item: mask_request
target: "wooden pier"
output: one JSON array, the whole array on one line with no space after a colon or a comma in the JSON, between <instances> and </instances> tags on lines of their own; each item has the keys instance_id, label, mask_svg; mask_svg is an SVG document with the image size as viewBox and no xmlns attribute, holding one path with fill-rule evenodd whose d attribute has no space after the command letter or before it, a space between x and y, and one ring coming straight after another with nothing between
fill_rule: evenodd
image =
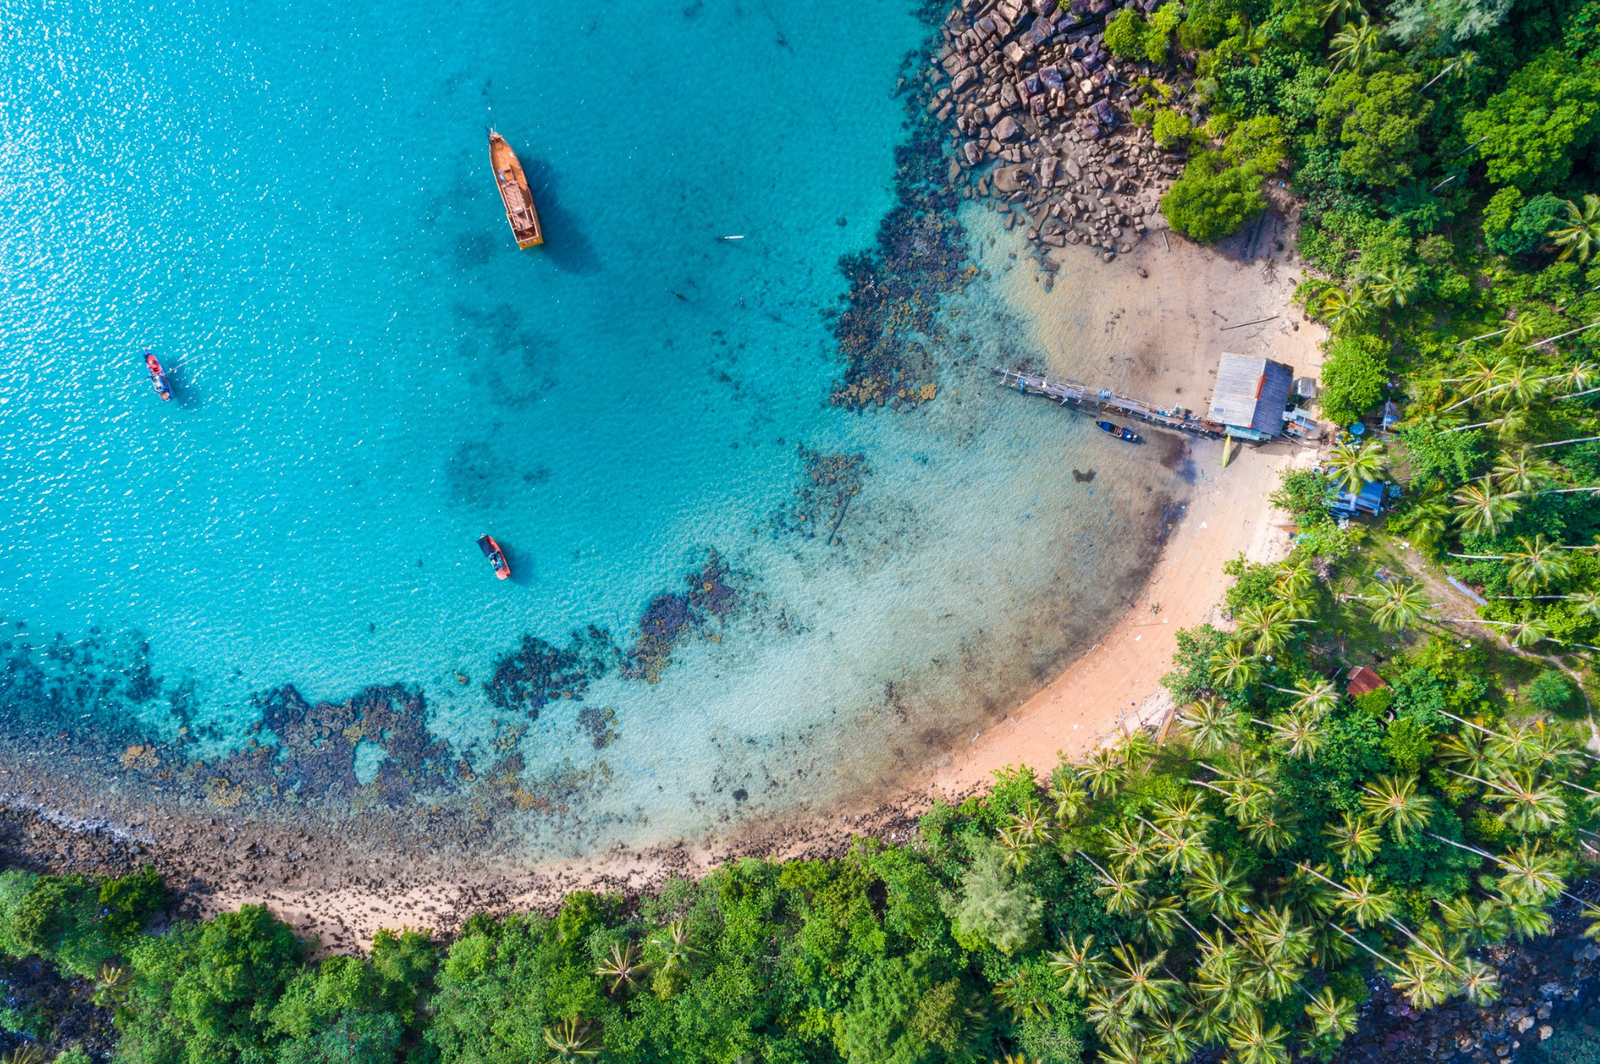
<instances>
[{"instance_id":1,"label":"wooden pier","mask_svg":"<svg viewBox=\"0 0 1600 1064\"><path fill-rule=\"evenodd\" d=\"M1046 396L1062 405L1081 408L1094 413L1113 413L1157 427L1209 439L1222 439L1227 434L1222 424L1196 417L1182 409L1168 410L1154 407L1142 401L1119 395L1108 389L1095 389L1069 380L1057 381L1041 376L994 366L993 372L1000 376L1003 384L1022 393Z\"/></svg>"}]
</instances>

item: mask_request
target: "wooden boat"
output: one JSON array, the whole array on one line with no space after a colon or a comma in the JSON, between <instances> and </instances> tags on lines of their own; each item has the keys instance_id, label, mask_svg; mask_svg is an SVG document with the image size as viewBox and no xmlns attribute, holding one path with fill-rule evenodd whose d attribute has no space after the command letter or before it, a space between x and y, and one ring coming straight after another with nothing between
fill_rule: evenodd
<instances>
[{"instance_id":1,"label":"wooden boat","mask_svg":"<svg viewBox=\"0 0 1600 1064\"><path fill-rule=\"evenodd\" d=\"M174 397L165 373L157 357L149 351L144 351L145 363L150 374L153 385L163 401L169 401Z\"/></svg>"},{"instance_id":2,"label":"wooden boat","mask_svg":"<svg viewBox=\"0 0 1600 1064\"><path fill-rule=\"evenodd\" d=\"M544 242L542 228L523 169L516 155L504 138L491 129L488 135L492 168L508 220L520 250L540 245Z\"/></svg>"},{"instance_id":3,"label":"wooden boat","mask_svg":"<svg viewBox=\"0 0 1600 1064\"><path fill-rule=\"evenodd\" d=\"M1108 421L1097 421L1097 426L1102 430L1115 437L1128 442L1142 442L1142 438L1131 429L1117 425Z\"/></svg>"},{"instance_id":4,"label":"wooden boat","mask_svg":"<svg viewBox=\"0 0 1600 1064\"><path fill-rule=\"evenodd\" d=\"M489 559L498 579L505 580L511 576L511 571L505 555L499 544L491 535L481 535L478 540L478 544L482 553Z\"/></svg>"}]
</instances>

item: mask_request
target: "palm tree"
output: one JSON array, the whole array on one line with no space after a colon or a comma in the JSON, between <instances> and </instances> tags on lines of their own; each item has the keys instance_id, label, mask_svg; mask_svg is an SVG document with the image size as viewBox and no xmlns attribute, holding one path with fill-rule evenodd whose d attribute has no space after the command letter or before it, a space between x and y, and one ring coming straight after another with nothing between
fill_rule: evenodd
<instances>
[{"instance_id":1,"label":"palm tree","mask_svg":"<svg viewBox=\"0 0 1600 1064\"><path fill-rule=\"evenodd\" d=\"M1512 584L1519 589L1538 590L1564 578L1570 570L1569 558L1562 552L1560 546L1550 540L1541 532L1531 539L1525 536L1518 538L1519 549L1506 555L1510 562L1509 575Z\"/></svg>"},{"instance_id":2,"label":"palm tree","mask_svg":"<svg viewBox=\"0 0 1600 1064\"><path fill-rule=\"evenodd\" d=\"M608 958L599 965L596 970L597 975L611 980L610 990L614 994L624 987L631 988L635 987L647 971L649 966L641 963L638 948L631 942L611 944Z\"/></svg>"},{"instance_id":3,"label":"palm tree","mask_svg":"<svg viewBox=\"0 0 1600 1064\"><path fill-rule=\"evenodd\" d=\"M1453 623L1477 624L1508 629L1505 633L1513 647L1522 648L1533 645L1550 638L1550 628L1539 618L1530 618L1516 622L1488 620L1479 618L1452 618Z\"/></svg>"},{"instance_id":4,"label":"palm tree","mask_svg":"<svg viewBox=\"0 0 1600 1064\"><path fill-rule=\"evenodd\" d=\"M1157 974L1167 954L1163 951L1148 959L1140 958L1128 946L1118 945L1111 950L1115 960L1107 966L1106 983L1134 1014L1155 1014L1165 1011L1175 1000L1181 985L1176 979L1162 977Z\"/></svg>"},{"instance_id":5,"label":"palm tree","mask_svg":"<svg viewBox=\"0 0 1600 1064\"><path fill-rule=\"evenodd\" d=\"M133 987L134 981L133 973L127 967L107 963L100 968L95 980L94 1003L104 1008L116 1008L125 1003Z\"/></svg>"},{"instance_id":6,"label":"palm tree","mask_svg":"<svg viewBox=\"0 0 1600 1064\"><path fill-rule=\"evenodd\" d=\"M1285 647L1294 630L1294 622L1282 602L1264 606L1253 604L1244 607L1239 611L1237 635L1254 643L1254 650L1257 655L1272 654Z\"/></svg>"},{"instance_id":7,"label":"palm tree","mask_svg":"<svg viewBox=\"0 0 1600 1064\"><path fill-rule=\"evenodd\" d=\"M1318 312L1333 331L1340 332L1363 325L1372 315L1372 304L1364 290L1358 288L1353 292L1347 292L1335 285L1322 295Z\"/></svg>"},{"instance_id":8,"label":"palm tree","mask_svg":"<svg viewBox=\"0 0 1600 1064\"><path fill-rule=\"evenodd\" d=\"M1362 929L1390 919L1398 907L1392 891L1379 888L1370 875L1350 875L1338 892L1338 901Z\"/></svg>"},{"instance_id":9,"label":"palm tree","mask_svg":"<svg viewBox=\"0 0 1600 1064\"><path fill-rule=\"evenodd\" d=\"M1447 497L1441 493L1434 493L1416 500L1410 506L1390 517L1391 527L1405 534L1418 549L1426 553L1434 549L1443 538L1448 528L1450 509Z\"/></svg>"},{"instance_id":10,"label":"palm tree","mask_svg":"<svg viewBox=\"0 0 1600 1064\"><path fill-rule=\"evenodd\" d=\"M1420 272L1414 267L1402 266L1392 270L1375 272L1365 287L1377 304L1385 308L1393 306L1405 307L1420 282Z\"/></svg>"},{"instance_id":11,"label":"palm tree","mask_svg":"<svg viewBox=\"0 0 1600 1064\"><path fill-rule=\"evenodd\" d=\"M1446 378L1442 383L1460 383L1465 385L1463 391L1467 396L1468 401L1495 390L1503 384L1507 378L1512 363L1508 357L1502 357L1492 362L1480 357L1473 360L1468 374L1461 378Z\"/></svg>"},{"instance_id":12,"label":"palm tree","mask_svg":"<svg viewBox=\"0 0 1600 1064\"><path fill-rule=\"evenodd\" d=\"M1241 818L1241 827L1247 839L1253 844L1275 855L1293 841L1292 828L1296 819L1291 813L1276 805L1264 803L1249 815Z\"/></svg>"},{"instance_id":13,"label":"palm tree","mask_svg":"<svg viewBox=\"0 0 1600 1064\"><path fill-rule=\"evenodd\" d=\"M1548 831L1564 821L1566 817L1565 805L1559 793L1549 788L1540 786L1532 773L1524 771L1503 774L1495 780L1483 799L1486 803L1503 804L1507 807L1500 815L1500 819L1515 831L1524 834L1533 834Z\"/></svg>"},{"instance_id":14,"label":"palm tree","mask_svg":"<svg viewBox=\"0 0 1600 1064\"><path fill-rule=\"evenodd\" d=\"M1504 913L1513 938L1524 941L1542 938L1549 935L1553 922L1549 912L1545 909L1542 903L1515 899L1508 899L1504 906Z\"/></svg>"},{"instance_id":15,"label":"palm tree","mask_svg":"<svg viewBox=\"0 0 1600 1064\"><path fill-rule=\"evenodd\" d=\"M1149 732L1141 727L1127 732L1116 742L1112 749L1119 761L1131 777L1139 775L1155 757L1157 748Z\"/></svg>"},{"instance_id":16,"label":"palm tree","mask_svg":"<svg viewBox=\"0 0 1600 1064\"><path fill-rule=\"evenodd\" d=\"M1031 985L1024 971L1020 971L1010 977L995 984L991 992L993 997L1019 1022L1035 1018L1047 1018L1050 1014L1049 1001L1041 991Z\"/></svg>"},{"instance_id":17,"label":"palm tree","mask_svg":"<svg viewBox=\"0 0 1600 1064\"><path fill-rule=\"evenodd\" d=\"M554 1060L565 1061L598 1056L600 1050L595 1033L587 1022L579 1018L567 1018L553 1025L544 1027L542 1032L545 1042L555 1055Z\"/></svg>"},{"instance_id":18,"label":"palm tree","mask_svg":"<svg viewBox=\"0 0 1600 1064\"><path fill-rule=\"evenodd\" d=\"M1064 826L1071 824L1087 804L1088 794L1077 773L1068 766L1053 775L1047 795L1054 804L1054 814L1058 822Z\"/></svg>"},{"instance_id":19,"label":"palm tree","mask_svg":"<svg viewBox=\"0 0 1600 1064\"><path fill-rule=\"evenodd\" d=\"M1136 826L1125 822L1107 829L1107 853L1114 869L1137 876L1145 874L1153 866L1152 845L1142 824Z\"/></svg>"},{"instance_id":20,"label":"palm tree","mask_svg":"<svg viewBox=\"0 0 1600 1064\"><path fill-rule=\"evenodd\" d=\"M1041 846L1049 843L1054 838L1048 816L1031 800L1027 805L1011 816L1009 826L1023 841L1032 846Z\"/></svg>"},{"instance_id":21,"label":"palm tree","mask_svg":"<svg viewBox=\"0 0 1600 1064\"><path fill-rule=\"evenodd\" d=\"M1492 1003L1500 997L1499 974L1495 968L1474 958L1462 957L1456 962L1459 970L1459 979L1457 991L1474 1004L1482 1006Z\"/></svg>"},{"instance_id":22,"label":"palm tree","mask_svg":"<svg viewBox=\"0 0 1600 1064\"><path fill-rule=\"evenodd\" d=\"M1487 477L1479 482L1465 486L1452 496L1457 523L1467 532L1491 537L1513 519L1520 506L1516 495L1501 492Z\"/></svg>"},{"instance_id":23,"label":"palm tree","mask_svg":"<svg viewBox=\"0 0 1600 1064\"><path fill-rule=\"evenodd\" d=\"M1423 598L1420 585L1394 581L1378 583L1375 587L1377 604L1372 611L1372 622L1382 631L1388 632L1408 629L1415 626L1425 615L1432 603Z\"/></svg>"},{"instance_id":24,"label":"palm tree","mask_svg":"<svg viewBox=\"0 0 1600 1064\"><path fill-rule=\"evenodd\" d=\"M1363 17L1360 22L1347 25L1333 36L1329 53L1334 71L1346 70L1363 71L1382 50L1385 32L1381 27L1374 26L1368 18Z\"/></svg>"},{"instance_id":25,"label":"palm tree","mask_svg":"<svg viewBox=\"0 0 1600 1064\"><path fill-rule=\"evenodd\" d=\"M688 923L681 918L672 921L662 933L652 938L651 942L661 950L660 970L664 972L672 972L686 969L689 963L700 951L690 944L690 931Z\"/></svg>"},{"instance_id":26,"label":"palm tree","mask_svg":"<svg viewBox=\"0 0 1600 1064\"><path fill-rule=\"evenodd\" d=\"M1013 824L1001 828L999 835L1000 844L1006 853L1002 864L1020 874L1024 870L1033 851L1037 848L1037 844L1031 842L1021 836Z\"/></svg>"},{"instance_id":27,"label":"palm tree","mask_svg":"<svg viewBox=\"0 0 1600 1064\"><path fill-rule=\"evenodd\" d=\"M1408 949L1403 963L1399 967L1400 974L1393 982L1394 988L1404 996L1414 1009L1423 1010L1442 1004L1448 997L1451 991L1449 966L1431 952Z\"/></svg>"},{"instance_id":28,"label":"palm tree","mask_svg":"<svg viewBox=\"0 0 1600 1064\"><path fill-rule=\"evenodd\" d=\"M1522 843L1512 848L1496 860L1505 871L1496 884L1503 893L1512 900L1541 904L1563 891L1564 881L1558 870L1560 862L1554 855L1538 853L1538 842L1531 844Z\"/></svg>"},{"instance_id":29,"label":"palm tree","mask_svg":"<svg viewBox=\"0 0 1600 1064\"><path fill-rule=\"evenodd\" d=\"M1506 938L1509 928L1504 905L1492 899L1486 899L1475 902L1469 897L1462 896L1448 903L1439 903L1446 928L1463 939L1468 948L1490 943L1498 943Z\"/></svg>"},{"instance_id":30,"label":"palm tree","mask_svg":"<svg viewBox=\"0 0 1600 1064\"><path fill-rule=\"evenodd\" d=\"M1115 791L1124 776L1124 770L1118 762L1115 752L1108 748L1102 747L1095 750L1086 760L1080 771L1088 781L1091 792L1095 798L1100 798Z\"/></svg>"},{"instance_id":31,"label":"palm tree","mask_svg":"<svg viewBox=\"0 0 1600 1064\"><path fill-rule=\"evenodd\" d=\"M1297 710L1285 715L1271 728L1289 757L1310 757L1322 746L1323 738L1319 718L1308 710Z\"/></svg>"},{"instance_id":32,"label":"palm tree","mask_svg":"<svg viewBox=\"0 0 1600 1064\"><path fill-rule=\"evenodd\" d=\"M1213 816L1204 810L1204 797L1194 792L1184 792L1175 797L1158 801L1153 807L1155 822L1162 829L1174 832L1187 829L1203 833L1214 820Z\"/></svg>"},{"instance_id":33,"label":"palm tree","mask_svg":"<svg viewBox=\"0 0 1600 1064\"><path fill-rule=\"evenodd\" d=\"M1150 1034L1145 1044L1154 1052L1141 1056L1140 1064L1157 1059L1179 1064L1190 1059L1202 1046L1196 1036L1196 1021L1189 1011L1180 1007L1172 1012L1166 1013L1152 1019L1149 1025Z\"/></svg>"},{"instance_id":34,"label":"palm tree","mask_svg":"<svg viewBox=\"0 0 1600 1064\"><path fill-rule=\"evenodd\" d=\"M1336 483L1350 492L1359 492L1366 483L1379 480L1385 473L1388 463L1384 455L1382 443L1363 444L1342 443L1333 448L1326 459L1326 464Z\"/></svg>"},{"instance_id":35,"label":"palm tree","mask_svg":"<svg viewBox=\"0 0 1600 1064\"><path fill-rule=\"evenodd\" d=\"M1226 918L1235 918L1250 906L1250 894L1245 875L1231 859L1220 858L1213 854L1208 856L1195 871L1184 878L1184 889L1191 905L1201 912Z\"/></svg>"},{"instance_id":36,"label":"palm tree","mask_svg":"<svg viewBox=\"0 0 1600 1064\"><path fill-rule=\"evenodd\" d=\"M1467 772L1474 774L1490 773L1498 769L1500 759L1483 733L1472 730L1453 733L1445 737L1436 748L1436 757L1447 764L1457 764L1465 766Z\"/></svg>"},{"instance_id":37,"label":"palm tree","mask_svg":"<svg viewBox=\"0 0 1600 1064\"><path fill-rule=\"evenodd\" d=\"M1159 899L1150 899L1134 913L1139 922L1136 932L1142 940L1165 947L1175 942L1179 925L1183 920L1179 898L1171 896Z\"/></svg>"},{"instance_id":38,"label":"palm tree","mask_svg":"<svg viewBox=\"0 0 1600 1064\"><path fill-rule=\"evenodd\" d=\"M1063 950L1047 954L1052 974L1063 980L1062 992L1085 997L1104 980L1105 964L1095 946L1094 935L1088 935L1080 940L1076 935L1063 934L1060 939Z\"/></svg>"},{"instance_id":39,"label":"palm tree","mask_svg":"<svg viewBox=\"0 0 1600 1064\"><path fill-rule=\"evenodd\" d=\"M1476 52L1468 50L1462 52L1456 59L1445 67L1418 90L1419 95L1424 92L1439 80L1453 73L1459 76L1466 73L1476 66L1479 58Z\"/></svg>"},{"instance_id":40,"label":"palm tree","mask_svg":"<svg viewBox=\"0 0 1600 1064\"><path fill-rule=\"evenodd\" d=\"M1328 0L1322 9L1325 24L1331 22L1342 28L1347 23L1358 19L1365 20L1368 16L1362 0Z\"/></svg>"},{"instance_id":41,"label":"palm tree","mask_svg":"<svg viewBox=\"0 0 1600 1064\"><path fill-rule=\"evenodd\" d=\"M1319 1038L1340 1042L1355 1031L1358 1025L1358 1018L1355 1004L1347 999L1338 997L1330 987L1324 987L1315 994L1305 1009L1307 1016L1312 1020L1314 1034Z\"/></svg>"},{"instance_id":42,"label":"palm tree","mask_svg":"<svg viewBox=\"0 0 1600 1064\"><path fill-rule=\"evenodd\" d=\"M1228 1044L1233 1052L1232 1059L1239 1064L1287 1064L1289 1057L1284 1032L1277 1024L1267 1027L1260 1010L1253 1009L1240 1015L1229 1027Z\"/></svg>"},{"instance_id":43,"label":"palm tree","mask_svg":"<svg viewBox=\"0 0 1600 1064\"><path fill-rule=\"evenodd\" d=\"M1304 677L1296 681L1294 688L1285 688L1263 684L1273 690L1298 696L1290 706L1291 712L1304 713L1319 718L1337 705L1341 696L1337 685L1328 680L1309 677Z\"/></svg>"},{"instance_id":44,"label":"palm tree","mask_svg":"<svg viewBox=\"0 0 1600 1064\"><path fill-rule=\"evenodd\" d=\"M1261 663L1257 656L1246 649L1242 642L1231 640L1211 656L1210 671L1213 681L1225 688L1238 690L1252 684L1260 677Z\"/></svg>"},{"instance_id":45,"label":"palm tree","mask_svg":"<svg viewBox=\"0 0 1600 1064\"><path fill-rule=\"evenodd\" d=\"M1547 233L1556 246L1563 249L1559 259L1566 260L1575 256L1579 263L1586 263L1600 245L1600 196L1593 194L1585 194L1581 207L1570 201L1565 201L1566 215L1566 224L1552 229Z\"/></svg>"},{"instance_id":46,"label":"palm tree","mask_svg":"<svg viewBox=\"0 0 1600 1064\"><path fill-rule=\"evenodd\" d=\"M1125 1000L1117 996L1097 992L1089 995L1084 1015L1102 1039L1110 1044L1125 1043L1142 1044L1141 1030L1142 1026Z\"/></svg>"},{"instance_id":47,"label":"palm tree","mask_svg":"<svg viewBox=\"0 0 1600 1064\"><path fill-rule=\"evenodd\" d=\"M1289 594L1297 596L1308 591L1317 584L1316 570L1308 563L1301 561L1292 563L1288 562L1281 563L1278 568L1278 574L1274 585Z\"/></svg>"},{"instance_id":48,"label":"palm tree","mask_svg":"<svg viewBox=\"0 0 1600 1064\"><path fill-rule=\"evenodd\" d=\"M1514 454L1502 454L1497 460L1489 479L1491 483L1505 491L1517 494L1528 494L1536 491L1545 483L1554 478L1558 470L1554 463L1535 454L1525 446Z\"/></svg>"},{"instance_id":49,"label":"palm tree","mask_svg":"<svg viewBox=\"0 0 1600 1064\"><path fill-rule=\"evenodd\" d=\"M1241 734L1242 726L1239 715L1227 704L1215 699L1204 699L1191 704L1177 720L1186 733L1190 744L1196 752L1205 755L1221 751L1233 745Z\"/></svg>"},{"instance_id":50,"label":"palm tree","mask_svg":"<svg viewBox=\"0 0 1600 1064\"><path fill-rule=\"evenodd\" d=\"M1433 797L1417 792L1417 780L1415 776L1402 777L1386 775L1365 786L1361 799L1363 809L1375 817L1380 824L1388 824L1398 841L1404 841L1405 836L1427 822L1433 807Z\"/></svg>"},{"instance_id":51,"label":"palm tree","mask_svg":"<svg viewBox=\"0 0 1600 1064\"><path fill-rule=\"evenodd\" d=\"M46 1064L46 1054L44 1049L37 1044L28 1044L17 1047L0 1059L0 1064Z\"/></svg>"},{"instance_id":52,"label":"palm tree","mask_svg":"<svg viewBox=\"0 0 1600 1064\"><path fill-rule=\"evenodd\" d=\"M1353 863L1365 863L1377 853L1382 844L1381 834L1372 820L1363 814L1342 813L1342 821L1337 824L1329 822L1321 832L1330 839L1329 845L1341 858L1346 868Z\"/></svg>"},{"instance_id":53,"label":"palm tree","mask_svg":"<svg viewBox=\"0 0 1600 1064\"><path fill-rule=\"evenodd\" d=\"M1544 379L1545 383L1553 384L1559 389L1577 391L1591 388L1600 377L1600 366L1593 362L1581 360Z\"/></svg>"},{"instance_id":54,"label":"palm tree","mask_svg":"<svg viewBox=\"0 0 1600 1064\"><path fill-rule=\"evenodd\" d=\"M1137 877L1127 868L1113 868L1102 875L1102 886L1096 890L1105 900L1105 905L1108 911L1114 913L1129 914L1136 911L1142 906L1143 896L1141 892L1146 880Z\"/></svg>"}]
</instances>

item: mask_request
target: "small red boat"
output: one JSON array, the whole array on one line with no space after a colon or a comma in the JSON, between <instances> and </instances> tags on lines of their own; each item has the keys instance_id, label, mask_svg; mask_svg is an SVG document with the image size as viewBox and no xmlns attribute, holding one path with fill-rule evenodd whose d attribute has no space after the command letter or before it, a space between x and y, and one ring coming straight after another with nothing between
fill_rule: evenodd
<instances>
[{"instance_id":1,"label":"small red boat","mask_svg":"<svg viewBox=\"0 0 1600 1064\"><path fill-rule=\"evenodd\" d=\"M164 401L171 401L173 395L165 373L157 357L149 351L144 352L145 363L150 374L154 388Z\"/></svg>"},{"instance_id":2,"label":"small red boat","mask_svg":"<svg viewBox=\"0 0 1600 1064\"><path fill-rule=\"evenodd\" d=\"M478 540L478 544L483 554L489 559L498 579L508 579L512 574L505 554L498 543L491 535L481 535Z\"/></svg>"}]
</instances>

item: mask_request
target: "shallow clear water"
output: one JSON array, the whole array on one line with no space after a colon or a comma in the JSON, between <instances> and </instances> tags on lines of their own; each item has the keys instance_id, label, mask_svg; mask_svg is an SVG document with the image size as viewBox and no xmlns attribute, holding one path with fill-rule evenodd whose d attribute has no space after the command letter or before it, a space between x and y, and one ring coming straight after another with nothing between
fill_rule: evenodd
<instances>
[{"instance_id":1,"label":"shallow clear water","mask_svg":"<svg viewBox=\"0 0 1600 1064\"><path fill-rule=\"evenodd\" d=\"M984 367L1027 355L1027 335L981 279L947 304L937 399L913 410L842 411L827 401L841 370L825 314L847 290L839 256L868 249L888 208L905 103L893 93L902 60L928 33L905 5L828 0L775 9L711 0L629 9L390 2L356 11L186 2L142 13L2 0L9 44L0 57L0 175L8 217L0 241L0 596L6 650L58 675L99 670L105 685L59 710L108 712L214 761L248 742L262 715L252 696L291 683L309 699L344 700L368 684L403 683L424 695L430 729L478 771L514 752L528 794L562 792L559 823L541 801L520 802L532 844L565 851L700 832L750 810L785 811L885 780L1023 696L1101 626L1149 551L1166 499L1184 490L1170 446L1134 453L1071 416L995 388ZM651 682L617 669L529 718L489 704L482 684L525 632L563 646L570 631L596 624L626 653L654 596L685 591L712 549L730 566L739 609L690 628ZM487 171L483 129L491 121L522 154L550 237L545 249L516 250ZM800 450L865 456L865 474L833 538L796 532L808 476ZM138 356L148 346L172 366L177 401L157 401ZM507 544L517 576L497 584L474 544L483 531ZM985 266L1003 268L1008 242L971 218ZM354 773L368 784L386 754L370 740L355 746ZM75 658L39 649L56 632Z\"/></svg>"}]
</instances>

